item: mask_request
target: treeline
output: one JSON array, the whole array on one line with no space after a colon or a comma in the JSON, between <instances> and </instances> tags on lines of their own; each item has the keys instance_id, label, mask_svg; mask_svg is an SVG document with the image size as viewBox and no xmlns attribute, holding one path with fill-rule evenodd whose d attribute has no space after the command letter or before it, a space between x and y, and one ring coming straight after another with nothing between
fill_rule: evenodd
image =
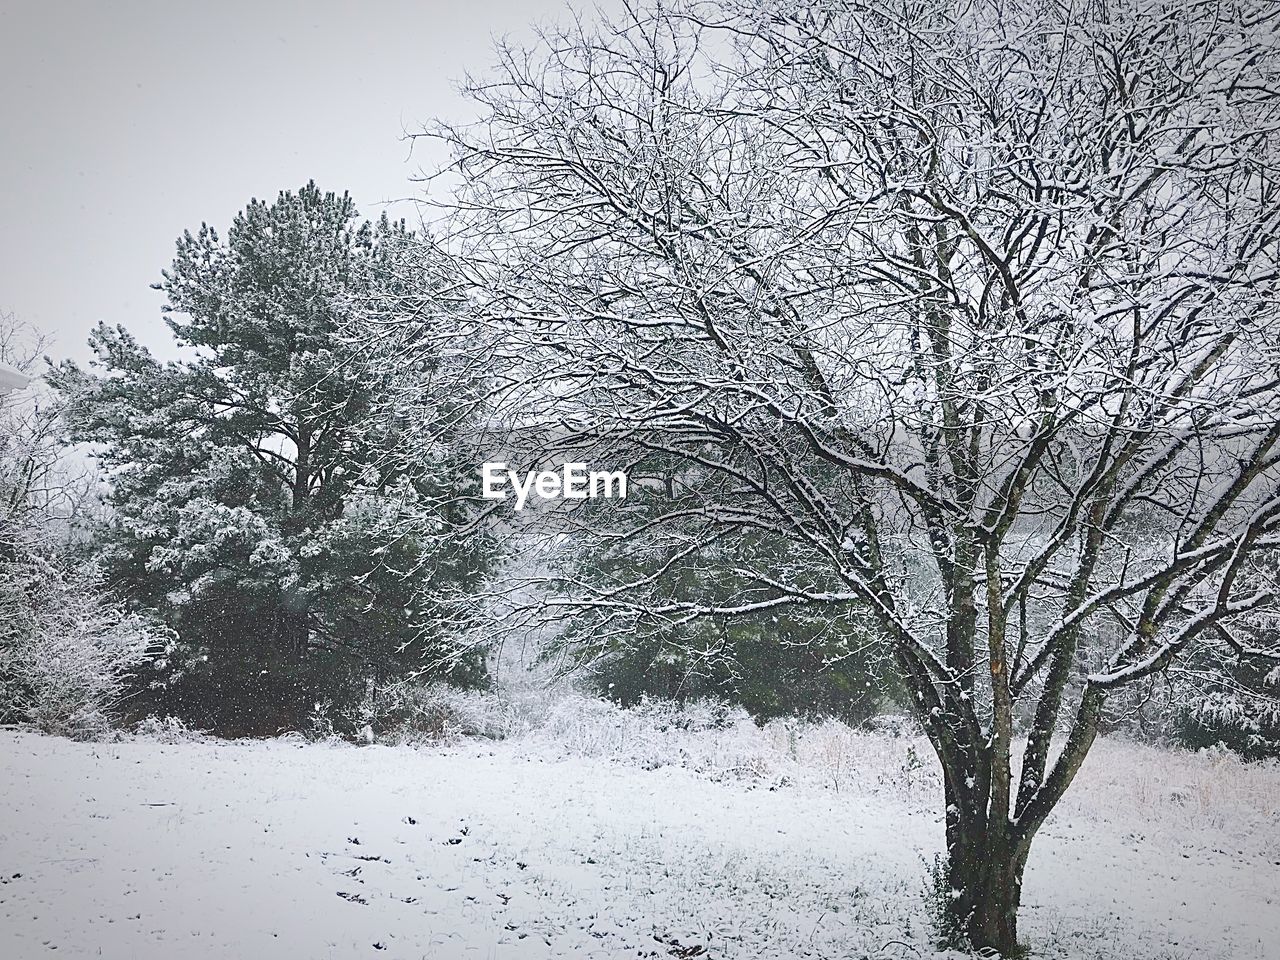
<instances>
[{"instance_id":1,"label":"treeline","mask_svg":"<svg viewBox=\"0 0 1280 960\"><path fill-rule=\"evenodd\" d=\"M478 498L477 438L489 429L483 348L449 341L447 316L432 315L431 351L401 340L406 318L420 325L429 301L438 312L441 282L430 248L400 222L362 220L350 196L323 192L314 183L247 206L223 234L207 224L183 235L161 281L167 326L184 359L160 363L126 329L101 326L90 337L96 360L86 369L67 361L47 370L57 400L35 419L10 416L7 422L3 559L7 631L0 664L6 720L82 729L157 715L232 737L319 729L360 736L382 689L405 682L485 686L491 645L511 632L496 597L504 580L518 578L519 535L494 523L494 507ZM713 616L635 616L623 630L604 630L589 609L556 623L541 652L574 670L583 683L617 702L714 698L741 705L759 718L822 714L854 723L909 709L877 627L856 604L775 607ZM797 562L784 539L759 534L686 556L664 555L629 542L570 550L558 560L559 575L595 584L653 574L667 606L720 608L753 595L737 571L746 555L781 565ZM1239 688L1265 695L1267 676L1242 667L1232 673L1209 671L1198 698L1141 696L1115 715L1114 726L1194 745L1224 742L1250 756L1269 755L1278 739L1274 716L1239 708ZM54 526L49 511L32 511L31 475L52 469L58 444L91 453L106 484L100 509ZM631 514L668 510L668 489L639 485L626 505ZM43 669L50 660L77 666L69 671Z\"/></svg>"},{"instance_id":2,"label":"treeline","mask_svg":"<svg viewBox=\"0 0 1280 960\"><path fill-rule=\"evenodd\" d=\"M354 736L367 722L371 691L407 679L484 686L487 650L472 640L487 624L487 589L514 552L509 537L476 534L474 444L448 442L483 427L484 370L444 358L406 362L394 335L396 318L417 307L420 288L433 282L424 248L402 223L361 221L352 200L308 185L268 203L253 201L224 236L208 225L183 236L161 282L171 336L194 358L161 364L124 328L99 327L90 339L97 358L88 370L65 361L46 374L59 399L37 412L7 413L0 451L5 512L0 543L5 631L0 664L4 719L79 729L101 728L111 704L118 720L167 715L224 735L267 735L317 726ZM906 706L874 627L852 606L839 611L801 608L669 621L639 618L624 633L592 632L589 617L554 635L545 652L578 667L583 682L613 700L718 698L742 705L759 718L816 713L856 723ZM1112 726L1197 747L1223 742L1247 756L1275 755L1280 737L1267 670L1245 663L1224 671L1213 662L1129 699ZM630 546L570 555L574 575L605 579L663 567L666 600L720 606L743 594L734 552L782 554L787 545L763 536L676 563ZM59 443L92 450L106 479L105 511L76 517L73 530L52 515L48 495ZM640 487L629 508L658 511L664 503ZM36 353L9 350L13 364L34 370Z\"/></svg>"},{"instance_id":3,"label":"treeline","mask_svg":"<svg viewBox=\"0 0 1280 960\"><path fill-rule=\"evenodd\" d=\"M447 356L397 350L396 322L420 307L422 290L436 283L424 247L402 222L361 220L350 196L323 192L313 183L246 206L224 233L207 224L179 238L174 260L156 286L166 294L165 319L183 359L162 364L124 327L98 326L90 340L96 359L86 368L64 361L45 374L57 394L61 442L92 453L106 483L104 509L64 551L94 573L94 583L149 631L145 661L136 654L120 662L126 686L109 698L123 721L159 715L232 737L319 728L357 736L380 689L404 680L486 684L484 589L511 564L513 541L481 530L472 442L453 442L484 428L484 370ZM759 717L817 712L858 722L894 704L868 633L853 617L792 614L643 629L603 649L578 646L571 631L548 644L547 653L566 652L588 685L625 704L646 696L676 699L719 698L743 704ZM677 590L722 598L736 588L730 572L688 569ZM574 564L584 570L643 560L579 555ZM69 639L85 633L65 622L57 628Z\"/></svg>"},{"instance_id":4,"label":"treeline","mask_svg":"<svg viewBox=\"0 0 1280 960\"><path fill-rule=\"evenodd\" d=\"M401 223L361 220L352 199L308 185L269 202L251 201L223 235L207 225L180 238L172 266L161 275L166 321L184 360L160 363L125 329L99 325L90 340L97 359L86 369L66 361L46 372L57 397L38 412L6 415L4 445L3 593L5 632L0 668L5 720L82 731L158 715L233 737L316 730L359 736L383 690L406 681L485 687L491 643L510 634L492 605L514 567L521 535L493 523L493 506L480 500L475 436L486 429L484 349L408 349L397 334L407 316L421 324L425 290L440 283L426 245ZM590 607L557 621L542 649L601 695L627 705L645 698L730 700L762 719L803 714L864 722L880 713L909 710L881 636L857 604L784 607L705 617L634 617L623 630L603 630ZM1196 747L1223 742L1247 756L1275 755L1280 727L1265 706L1271 681L1264 668L1210 664L1118 703L1111 727ZM719 608L752 595L738 573L746 557L796 563L784 540L759 534L679 558L625 543L569 550L559 561L560 575L591 584L653 576L663 604ZM106 487L98 510L82 488L72 521L35 501L58 457L57 445L91 452ZM633 487L627 511L656 516L670 505L666 489Z\"/></svg>"}]
</instances>

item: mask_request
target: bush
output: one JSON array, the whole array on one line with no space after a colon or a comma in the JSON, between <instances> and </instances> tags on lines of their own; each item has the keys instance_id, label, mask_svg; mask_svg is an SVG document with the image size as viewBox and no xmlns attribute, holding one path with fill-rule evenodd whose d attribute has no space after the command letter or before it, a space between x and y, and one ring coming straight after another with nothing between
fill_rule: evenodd
<instances>
[{"instance_id":1,"label":"bush","mask_svg":"<svg viewBox=\"0 0 1280 960\"><path fill-rule=\"evenodd\" d=\"M104 597L93 571L71 571L55 557L41 551L39 545L9 524L0 529L0 721L34 725L46 732L84 737L99 736L109 727L129 674L143 664L159 638L149 625Z\"/></svg>"},{"instance_id":2,"label":"bush","mask_svg":"<svg viewBox=\"0 0 1280 960\"><path fill-rule=\"evenodd\" d=\"M179 718L172 716L159 717L152 714L135 724L133 732L138 737L169 745L200 741L206 738L205 732L190 728Z\"/></svg>"},{"instance_id":3,"label":"bush","mask_svg":"<svg viewBox=\"0 0 1280 960\"><path fill-rule=\"evenodd\" d=\"M923 895L926 914L937 939L937 946L946 949L953 948L962 949L967 947L966 938L951 909L951 899L954 895L948 858L936 853L931 863L927 863L927 877Z\"/></svg>"},{"instance_id":4,"label":"bush","mask_svg":"<svg viewBox=\"0 0 1280 960\"><path fill-rule=\"evenodd\" d=\"M346 724L335 727L331 705L324 703L317 704L311 731L313 736L347 735L366 742L410 743L453 739L462 736L497 738L505 737L511 732L512 718L510 709L497 696L481 691L460 689L439 681L423 683L406 680L383 685L368 684L365 697Z\"/></svg>"}]
</instances>

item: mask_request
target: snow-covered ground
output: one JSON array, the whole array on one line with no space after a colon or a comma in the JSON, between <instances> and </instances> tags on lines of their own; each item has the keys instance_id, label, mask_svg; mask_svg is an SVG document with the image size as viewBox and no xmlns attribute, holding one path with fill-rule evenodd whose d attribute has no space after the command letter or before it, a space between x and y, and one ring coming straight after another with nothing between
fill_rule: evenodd
<instances>
[{"instance_id":1,"label":"snow-covered ground","mask_svg":"<svg viewBox=\"0 0 1280 960\"><path fill-rule=\"evenodd\" d=\"M922 743L825 726L678 730L612 710L581 710L536 732L503 741L468 740L435 747L134 739L95 745L6 730L0 741L0 957L213 958L541 958L545 957L934 958L923 906L925 865L942 846L933 764ZM1023 936L1040 956L1118 958L1280 958L1280 768L1243 765L1224 754L1176 754L1109 741L1097 747L1073 796L1036 841L1025 893Z\"/></svg>"}]
</instances>

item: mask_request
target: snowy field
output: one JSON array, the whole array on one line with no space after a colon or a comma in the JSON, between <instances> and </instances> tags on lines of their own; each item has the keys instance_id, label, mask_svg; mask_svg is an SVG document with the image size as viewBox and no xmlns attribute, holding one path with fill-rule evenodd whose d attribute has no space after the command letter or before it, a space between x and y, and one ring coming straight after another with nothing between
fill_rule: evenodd
<instances>
[{"instance_id":1,"label":"snowy field","mask_svg":"<svg viewBox=\"0 0 1280 960\"><path fill-rule=\"evenodd\" d=\"M934 958L923 900L925 865L941 847L936 780L926 746L910 739L854 733L838 725L667 729L653 717L578 703L536 731L502 741L460 740L445 746L354 746L293 740L226 742L138 737L99 745L12 731L0 732L0 957L194 958L543 958L547 957ZM1175 754L1118 742L1103 742L1033 851L1023 909L1022 936L1040 957L1275 959L1280 949L1280 767L1243 765L1223 753Z\"/></svg>"}]
</instances>

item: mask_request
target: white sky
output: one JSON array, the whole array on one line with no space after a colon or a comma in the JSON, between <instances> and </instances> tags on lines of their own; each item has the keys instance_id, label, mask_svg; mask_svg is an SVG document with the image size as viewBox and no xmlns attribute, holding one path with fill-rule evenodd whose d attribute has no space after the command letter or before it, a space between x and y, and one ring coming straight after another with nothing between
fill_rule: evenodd
<instances>
[{"instance_id":1,"label":"white sky","mask_svg":"<svg viewBox=\"0 0 1280 960\"><path fill-rule=\"evenodd\" d=\"M421 192L408 178L444 158L426 154L421 140L412 158L402 135L436 116L465 120L470 111L453 86L465 74L486 71L494 37L531 38L530 23L565 17L565 0L373 0L364 4L327 0L221 0L211 3L2 0L0 18L0 308L56 337L52 355L87 359L86 335L98 320L124 324L162 357L173 356L160 315L162 295L148 288L172 259L175 238L205 221L223 229L252 196L270 198L314 178L323 190L350 191L365 218L377 217L386 203ZM391 211L415 219L410 203Z\"/></svg>"}]
</instances>

